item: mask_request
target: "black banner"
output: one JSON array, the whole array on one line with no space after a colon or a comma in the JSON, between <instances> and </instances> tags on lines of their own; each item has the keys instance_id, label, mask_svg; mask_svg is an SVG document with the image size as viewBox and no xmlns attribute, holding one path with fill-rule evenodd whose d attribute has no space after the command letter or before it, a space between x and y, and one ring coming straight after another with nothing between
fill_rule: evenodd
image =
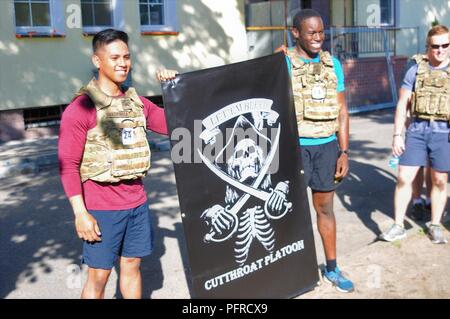
<instances>
[{"instance_id":1,"label":"black banner","mask_svg":"<svg viewBox=\"0 0 450 319\"><path fill-rule=\"evenodd\" d=\"M290 298L313 288L319 280L312 227L305 185L300 173L301 165L294 106L290 80L283 53L239 63L179 75L175 80L163 83L163 97L171 140L171 154L174 165L181 212L188 249L194 297L201 298Z\"/></svg>"}]
</instances>

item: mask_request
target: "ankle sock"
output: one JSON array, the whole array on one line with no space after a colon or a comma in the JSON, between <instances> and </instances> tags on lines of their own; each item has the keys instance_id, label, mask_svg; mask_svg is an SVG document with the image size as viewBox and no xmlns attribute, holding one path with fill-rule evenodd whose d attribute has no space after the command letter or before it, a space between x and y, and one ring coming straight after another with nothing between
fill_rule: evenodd
<instances>
[{"instance_id":1,"label":"ankle sock","mask_svg":"<svg viewBox=\"0 0 450 319\"><path fill-rule=\"evenodd\" d=\"M326 263L327 272L335 271L335 270L337 266L337 260L335 259L331 260L327 260Z\"/></svg>"}]
</instances>

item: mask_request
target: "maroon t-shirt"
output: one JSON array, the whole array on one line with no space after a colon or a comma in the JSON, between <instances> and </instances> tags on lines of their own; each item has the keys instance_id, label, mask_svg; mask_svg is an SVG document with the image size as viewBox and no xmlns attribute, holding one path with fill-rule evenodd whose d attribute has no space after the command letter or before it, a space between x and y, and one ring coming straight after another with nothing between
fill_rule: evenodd
<instances>
[{"instance_id":1,"label":"maroon t-shirt","mask_svg":"<svg viewBox=\"0 0 450 319\"><path fill-rule=\"evenodd\" d=\"M146 202L147 196L141 179L128 181L124 181L117 183L101 183L90 180L82 183L79 170L84 150L88 130L93 129L96 125L96 110L94 105L88 96L84 95L78 97L71 103L67 107L62 116L58 145L58 153L60 174L62 183L66 194L69 198L78 195L83 195L87 210L122 210L134 208ZM140 98L144 105L144 114L146 118L148 129L160 134L168 134L164 112L163 110L145 98L140 96Z\"/></svg>"}]
</instances>

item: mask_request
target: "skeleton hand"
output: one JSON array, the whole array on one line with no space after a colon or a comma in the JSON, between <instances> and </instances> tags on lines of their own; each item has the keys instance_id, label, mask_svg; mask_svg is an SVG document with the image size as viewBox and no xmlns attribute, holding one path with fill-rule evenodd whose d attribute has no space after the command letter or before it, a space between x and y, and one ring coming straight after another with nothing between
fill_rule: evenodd
<instances>
[{"instance_id":1,"label":"skeleton hand","mask_svg":"<svg viewBox=\"0 0 450 319\"><path fill-rule=\"evenodd\" d=\"M214 205L213 207L207 209L202 213L201 218L205 220L206 224L211 227L210 232L204 236L204 242L217 241L222 241L228 239L234 232L237 225L237 217L234 215L227 212L222 206L218 205ZM225 238L217 239L215 236L217 235L221 236L225 235Z\"/></svg>"},{"instance_id":2,"label":"skeleton hand","mask_svg":"<svg viewBox=\"0 0 450 319\"><path fill-rule=\"evenodd\" d=\"M174 70L161 69L156 72L156 77L160 82L165 81L173 80L178 74L178 71Z\"/></svg>"},{"instance_id":3,"label":"skeleton hand","mask_svg":"<svg viewBox=\"0 0 450 319\"><path fill-rule=\"evenodd\" d=\"M289 192L289 186L288 181L284 182L279 182L276 186L274 190L272 191L271 195L265 204L265 211L268 216L273 219L278 219L284 216L287 212L292 210L292 203L287 201L287 195Z\"/></svg>"}]
</instances>

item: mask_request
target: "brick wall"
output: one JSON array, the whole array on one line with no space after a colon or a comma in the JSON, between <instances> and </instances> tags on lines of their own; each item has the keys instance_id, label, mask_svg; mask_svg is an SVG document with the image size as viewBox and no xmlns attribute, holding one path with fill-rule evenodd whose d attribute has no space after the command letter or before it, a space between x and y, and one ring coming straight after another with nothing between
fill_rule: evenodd
<instances>
[{"instance_id":1,"label":"brick wall","mask_svg":"<svg viewBox=\"0 0 450 319\"><path fill-rule=\"evenodd\" d=\"M408 57L404 56L397 56L392 59L394 71L396 84L397 84L397 90L399 89L403 80L404 75L405 71L405 68L409 59Z\"/></svg>"},{"instance_id":2,"label":"brick wall","mask_svg":"<svg viewBox=\"0 0 450 319\"><path fill-rule=\"evenodd\" d=\"M33 138L37 138L49 136L53 136L58 134L58 126L50 127L42 127L27 129L26 131L25 127L23 114L23 110L12 110L10 111L0 111L0 142L6 142L12 140L17 140Z\"/></svg>"},{"instance_id":3,"label":"brick wall","mask_svg":"<svg viewBox=\"0 0 450 319\"><path fill-rule=\"evenodd\" d=\"M377 57L375 58L364 58L352 60L346 60L342 65L344 70L347 102L349 107L356 107L366 105L380 104L387 103L392 101L392 94L389 81L386 59L383 57ZM392 58L393 67L394 71L397 88L399 88L407 61L407 57L397 56Z\"/></svg>"},{"instance_id":4,"label":"brick wall","mask_svg":"<svg viewBox=\"0 0 450 319\"><path fill-rule=\"evenodd\" d=\"M25 130L22 110L13 110L9 111L0 111L0 141L4 141L20 139L24 137Z\"/></svg>"}]
</instances>

